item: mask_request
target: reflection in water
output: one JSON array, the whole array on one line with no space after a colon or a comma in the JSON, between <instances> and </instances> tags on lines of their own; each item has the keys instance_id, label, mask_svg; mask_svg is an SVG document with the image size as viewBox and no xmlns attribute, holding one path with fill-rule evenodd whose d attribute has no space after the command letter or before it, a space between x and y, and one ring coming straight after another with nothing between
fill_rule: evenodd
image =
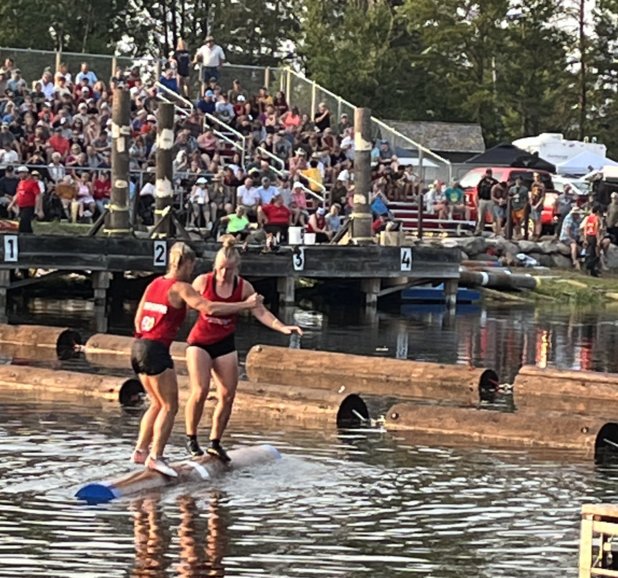
<instances>
[{"instance_id":1,"label":"reflection in water","mask_svg":"<svg viewBox=\"0 0 618 578\"><path fill-rule=\"evenodd\" d=\"M318 349L367 355L448 363L462 363L492 368L498 372L503 382L511 382L522 364L533 364L542 367L618 372L618 358L613 353L618 345L618 309L582 312L571 309L524 306L458 306L455 316L442 306L426 305L405 305L395 309L363 311L359 308L334 307L318 312L288 307L279 314L289 323L298 323L306 329L300 346L305 349ZM127 302L117 309L108 320L102 319L90 302L75 300L69 301L32 299L27 310L11 313L11 323L37 323L78 327L87 335L98 331L104 321L109 323L109 332L128 334L132 331L132 314L135 304ZM242 359L252 345L259 343L288 346L287 338L265 328L251 317L241 319L237 343ZM178 337L184 339L192 323L191 315Z\"/></svg>"},{"instance_id":2,"label":"reflection in water","mask_svg":"<svg viewBox=\"0 0 618 578\"><path fill-rule=\"evenodd\" d=\"M226 551L228 538L225 529L225 519L221 512L219 491L213 490L206 497L205 506L200 508L196 499L190 495L177 496L176 504L179 513L178 538L178 560L176 565L170 553L174 530L172 521L168 517L170 512L165 513L160 501L160 496L151 496L131 500L130 509L133 513L135 548L135 562L131 574L131 578L156 578L168 576L171 567L175 565L175 575L182 578L200 578L205 577L222 578L226 575L223 560Z\"/></svg>"}]
</instances>

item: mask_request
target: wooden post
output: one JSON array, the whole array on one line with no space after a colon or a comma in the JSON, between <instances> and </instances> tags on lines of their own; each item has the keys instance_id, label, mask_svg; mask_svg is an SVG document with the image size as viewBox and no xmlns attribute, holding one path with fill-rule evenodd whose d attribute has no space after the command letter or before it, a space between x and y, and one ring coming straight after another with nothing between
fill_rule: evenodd
<instances>
[{"instance_id":1,"label":"wooden post","mask_svg":"<svg viewBox=\"0 0 618 578\"><path fill-rule=\"evenodd\" d=\"M582 513L581 518L580 532L579 563L579 578L591 578L591 572L593 553L593 515Z\"/></svg>"},{"instance_id":2,"label":"wooden post","mask_svg":"<svg viewBox=\"0 0 618 578\"><path fill-rule=\"evenodd\" d=\"M365 305L368 307L376 307L381 286L381 278L370 278L368 279L363 279L361 282L361 290L365 296Z\"/></svg>"},{"instance_id":3,"label":"wooden post","mask_svg":"<svg viewBox=\"0 0 618 578\"><path fill-rule=\"evenodd\" d=\"M164 211L170 210L173 203L173 160L172 149L174 145L174 105L170 103L159 103L158 112L156 163L155 206L155 227L157 227L159 237L169 237L172 233L172 218L165 219L165 223L160 223L164 218Z\"/></svg>"},{"instance_id":4,"label":"wooden post","mask_svg":"<svg viewBox=\"0 0 618 578\"><path fill-rule=\"evenodd\" d=\"M111 201L108 207L110 214L109 223L104 230L107 235L128 235L131 231L129 217L128 192L129 188L129 155L130 133L130 107L129 92L119 87L114 93L112 113L112 150L111 154L112 174L112 182Z\"/></svg>"},{"instance_id":5,"label":"wooden post","mask_svg":"<svg viewBox=\"0 0 618 578\"><path fill-rule=\"evenodd\" d=\"M418 199L417 228L417 235L419 240L423 240L423 222L424 200L423 185L425 181L424 174L423 150L419 148L418 150L419 170Z\"/></svg>"},{"instance_id":6,"label":"wooden post","mask_svg":"<svg viewBox=\"0 0 618 578\"><path fill-rule=\"evenodd\" d=\"M447 279L444 283L445 303L448 309L454 310L456 307L457 296L458 286L458 279Z\"/></svg>"},{"instance_id":7,"label":"wooden post","mask_svg":"<svg viewBox=\"0 0 618 578\"><path fill-rule=\"evenodd\" d=\"M92 285L94 293L94 300L95 306L102 306L106 304L107 290L109 287L112 274L104 271L96 271L92 273Z\"/></svg>"},{"instance_id":8,"label":"wooden post","mask_svg":"<svg viewBox=\"0 0 618 578\"><path fill-rule=\"evenodd\" d=\"M8 318L7 313L7 297L8 289L10 285L10 269L2 269L0 272L0 323L7 323Z\"/></svg>"},{"instance_id":9,"label":"wooden post","mask_svg":"<svg viewBox=\"0 0 618 578\"><path fill-rule=\"evenodd\" d=\"M507 190L506 218L506 239L511 240L512 238L512 231L513 227L512 218L512 199Z\"/></svg>"},{"instance_id":10,"label":"wooden post","mask_svg":"<svg viewBox=\"0 0 618 578\"><path fill-rule=\"evenodd\" d=\"M353 211L351 215L351 234L352 242L356 244L368 244L373 242L372 233L372 216L369 202L371 191L371 152L372 148L371 135L371 111L367 108L356 108L354 123L355 138L355 154L354 163L355 193L353 199Z\"/></svg>"},{"instance_id":11,"label":"wooden post","mask_svg":"<svg viewBox=\"0 0 618 578\"><path fill-rule=\"evenodd\" d=\"M295 281L294 277L288 276L286 277L281 277L277 278L277 289L279 300L280 305L290 305L295 303Z\"/></svg>"}]
</instances>

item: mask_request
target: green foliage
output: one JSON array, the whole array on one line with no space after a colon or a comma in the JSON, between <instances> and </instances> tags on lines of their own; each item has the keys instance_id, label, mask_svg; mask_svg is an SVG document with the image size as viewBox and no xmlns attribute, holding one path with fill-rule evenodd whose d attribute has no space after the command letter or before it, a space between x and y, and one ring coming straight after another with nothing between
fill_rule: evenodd
<instances>
[{"instance_id":1,"label":"green foliage","mask_svg":"<svg viewBox=\"0 0 618 578\"><path fill-rule=\"evenodd\" d=\"M209 33L226 49L229 62L270 66L289 61L288 52L309 77L355 104L370 107L377 116L405 120L433 120L481 123L487 145L545 131L560 132L575 138L581 130L607 144L610 155L618 156L618 104L616 98L618 67L618 0L597 0L588 28L583 57L587 65L587 75L579 75L578 0L321 0L55 0L21 0L17 2L0 2L0 46L51 49L61 47L64 51L106 53L122 50L133 55L167 55L181 37L193 53ZM586 110L580 114L582 76L586 82Z\"/></svg>"}]
</instances>

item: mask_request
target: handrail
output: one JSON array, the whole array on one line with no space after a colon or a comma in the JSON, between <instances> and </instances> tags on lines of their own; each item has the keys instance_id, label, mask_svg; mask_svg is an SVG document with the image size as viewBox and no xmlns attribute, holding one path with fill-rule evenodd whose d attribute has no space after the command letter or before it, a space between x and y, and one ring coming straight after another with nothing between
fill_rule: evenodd
<instances>
[{"instance_id":1,"label":"handrail","mask_svg":"<svg viewBox=\"0 0 618 578\"><path fill-rule=\"evenodd\" d=\"M215 116L209 113L204 113L204 123L205 125L207 120L220 126L224 130L236 136L237 139L242 143L241 154L241 164L244 170L245 163L246 151L246 145L247 137L226 123ZM219 136L230 143L231 139L227 140L219 131Z\"/></svg>"},{"instance_id":2,"label":"handrail","mask_svg":"<svg viewBox=\"0 0 618 578\"><path fill-rule=\"evenodd\" d=\"M175 111L179 114L183 115L186 117L190 116L190 113L186 110L179 106L175 103L168 99L165 95L161 93L157 93L157 99L168 104L172 104L174 107Z\"/></svg>"},{"instance_id":3,"label":"handrail","mask_svg":"<svg viewBox=\"0 0 618 578\"><path fill-rule=\"evenodd\" d=\"M193 103L189 100L185 98L180 94L170 89L158 81L156 81L155 86L158 90L171 95L175 99L183 103L193 112L194 108Z\"/></svg>"},{"instance_id":4,"label":"handrail","mask_svg":"<svg viewBox=\"0 0 618 578\"><path fill-rule=\"evenodd\" d=\"M281 169L279 170L285 171L285 165L284 161L263 147L259 145L256 149L256 150L261 153L277 162L281 167Z\"/></svg>"}]
</instances>

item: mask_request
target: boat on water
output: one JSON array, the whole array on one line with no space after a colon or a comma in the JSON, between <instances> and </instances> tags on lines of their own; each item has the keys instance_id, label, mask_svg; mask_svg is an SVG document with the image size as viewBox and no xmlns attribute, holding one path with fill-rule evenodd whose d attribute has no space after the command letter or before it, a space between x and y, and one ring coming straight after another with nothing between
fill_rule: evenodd
<instances>
[{"instance_id":1,"label":"boat on water","mask_svg":"<svg viewBox=\"0 0 618 578\"><path fill-rule=\"evenodd\" d=\"M423 285L406 288L401 291L401 297L402 301L420 303L445 303L445 297L444 284L441 283L435 286L429 285ZM475 303L481 300L481 295L479 291L459 286L456 297L457 303Z\"/></svg>"}]
</instances>

